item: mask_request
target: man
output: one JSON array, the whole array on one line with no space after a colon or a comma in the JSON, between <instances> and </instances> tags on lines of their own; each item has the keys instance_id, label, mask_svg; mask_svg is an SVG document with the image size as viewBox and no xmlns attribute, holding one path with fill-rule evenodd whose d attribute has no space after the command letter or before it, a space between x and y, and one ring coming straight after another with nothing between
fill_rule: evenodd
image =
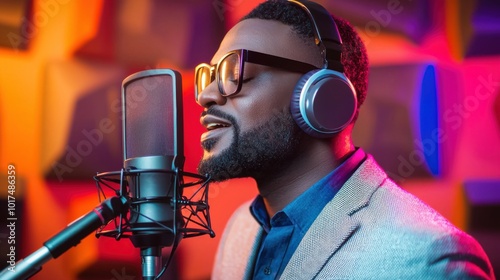
<instances>
[{"instance_id":1,"label":"man","mask_svg":"<svg viewBox=\"0 0 500 280\"><path fill-rule=\"evenodd\" d=\"M317 20L323 8L313 3L278 1L263 2L227 33L210 64L203 64L196 68L196 99L205 108L200 121L208 130L200 137L204 152L198 171L217 181L240 177L253 177L258 185L259 196L238 209L228 223L221 239L212 276L216 279L435 279L465 278L494 279L493 271L485 253L475 240L453 226L439 214L410 194L399 188L375 162L372 157L352 144L351 133L359 108L366 96L368 64L365 48L357 34L347 22L329 17L330 23L325 37L325 19ZM314 108L307 107L307 102L316 102L305 94L304 87L311 87L312 92L327 103L331 95L340 100L327 105L335 108L326 111L332 118L324 120L313 111L318 108L325 111L323 104L316 104ZM328 91L328 96L308 80L324 70L328 72L317 82ZM336 24L342 40L342 47L335 47Z\"/></svg>"}]
</instances>

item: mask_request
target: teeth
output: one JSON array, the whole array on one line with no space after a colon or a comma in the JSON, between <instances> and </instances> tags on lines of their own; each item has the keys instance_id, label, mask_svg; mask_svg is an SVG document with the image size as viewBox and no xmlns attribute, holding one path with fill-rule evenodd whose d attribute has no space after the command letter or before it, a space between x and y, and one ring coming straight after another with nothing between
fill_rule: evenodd
<instances>
[{"instance_id":1,"label":"teeth","mask_svg":"<svg viewBox=\"0 0 500 280\"><path fill-rule=\"evenodd\" d=\"M224 124L218 123L210 123L205 127L209 130L211 130L224 127L228 127L229 126Z\"/></svg>"}]
</instances>

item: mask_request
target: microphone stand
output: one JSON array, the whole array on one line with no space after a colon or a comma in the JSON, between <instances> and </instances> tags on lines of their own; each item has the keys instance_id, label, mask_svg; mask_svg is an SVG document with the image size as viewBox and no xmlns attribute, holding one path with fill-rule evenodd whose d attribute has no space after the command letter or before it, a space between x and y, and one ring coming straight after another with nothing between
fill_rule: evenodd
<instances>
[{"instance_id":1,"label":"microphone stand","mask_svg":"<svg viewBox=\"0 0 500 280\"><path fill-rule=\"evenodd\" d=\"M28 279L37 273L42 269L42 265L54 258L58 257L72 247L80 243L80 241L101 226L105 225L114 218L128 210L128 199L122 196L120 197L113 197L106 200L91 211L73 222L60 232L44 243L45 245L27 257L17 262L15 266L7 266L4 270L0 272L0 279L5 280L11 280Z\"/></svg>"},{"instance_id":2,"label":"microphone stand","mask_svg":"<svg viewBox=\"0 0 500 280\"><path fill-rule=\"evenodd\" d=\"M148 247L146 248L141 248L142 270L143 276L142 280L154 280L160 272L162 265L161 251L162 251L161 247Z\"/></svg>"}]
</instances>

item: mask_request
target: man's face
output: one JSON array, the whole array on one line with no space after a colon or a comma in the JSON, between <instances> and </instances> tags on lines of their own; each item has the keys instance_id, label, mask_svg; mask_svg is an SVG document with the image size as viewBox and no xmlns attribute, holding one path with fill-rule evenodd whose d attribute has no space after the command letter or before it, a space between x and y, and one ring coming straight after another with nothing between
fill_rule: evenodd
<instances>
[{"instance_id":1,"label":"man's face","mask_svg":"<svg viewBox=\"0 0 500 280\"><path fill-rule=\"evenodd\" d=\"M205 108L201 121L208 130L200 136L204 154L198 168L199 173L210 175L212 179L219 181L236 177L253 177L257 179L282 168L296 155L303 134L295 124L289 112L291 94L301 74L246 62L241 91L234 96L224 97L220 95L216 81L213 82L200 93L198 103ZM255 19L247 19L237 24L224 38L219 49L210 63L214 64L230 51L238 49L247 49L310 63L314 61L307 46L293 34L289 26L274 21Z\"/></svg>"}]
</instances>

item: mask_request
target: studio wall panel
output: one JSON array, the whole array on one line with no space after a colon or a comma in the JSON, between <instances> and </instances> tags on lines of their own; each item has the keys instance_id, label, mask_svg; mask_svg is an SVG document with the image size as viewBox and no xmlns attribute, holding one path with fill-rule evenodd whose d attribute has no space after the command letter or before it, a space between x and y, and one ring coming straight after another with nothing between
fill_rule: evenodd
<instances>
[{"instance_id":1,"label":"studio wall panel","mask_svg":"<svg viewBox=\"0 0 500 280\"><path fill-rule=\"evenodd\" d=\"M498 47L500 44L500 2L493 0L475 0L476 6L471 18L471 29L472 33L467 43L466 56L491 55L500 54L500 48Z\"/></svg>"},{"instance_id":2,"label":"studio wall panel","mask_svg":"<svg viewBox=\"0 0 500 280\"><path fill-rule=\"evenodd\" d=\"M458 100L450 104L450 109L445 116L451 128L461 132L460 136L460 145L454 152L455 160L449 163L454 165L453 176L462 180L473 178L498 178L500 174L500 165L498 160L500 156L500 132L498 128L496 104L500 88L500 74L497 69L500 62L500 56L494 57L478 57L466 59L461 64L461 71L463 90L463 96ZM452 96L457 93L450 91L446 96Z\"/></svg>"},{"instance_id":3,"label":"studio wall panel","mask_svg":"<svg viewBox=\"0 0 500 280\"><path fill-rule=\"evenodd\" d=\"M447 0L446 17L447 29L450 45L453 51L459 58L481 56L495 55L500 54L500 48L497 47L500 43L500 2L493 0L463 0L457 1Z\"/></svg>"},{"instance_id":4,"label":"studio wall panel","mask_svg":"<svg viewBox=\"0 0 500 280\"><path fill-rule=\"evenodd\" d=\"M496 96L494 100L493 110L496 123L496 128L499 134L500 134L500 91L496 93Z\"/></svg>"},{"instance_id":5,"label":"studio wall panel","mask_svg":"<svg viewBox=\"0 0 500 280\"><path fill-rule=\"evenodd\" d=\"M424 37L429 31L435 23L433 21L433 7L432 2L427 0L417 1L406 0L398 1L377 0L345 1L338 1L318 0L318 2L324 5L333 14L349 21L358 28L358 32L360 32L367 41L383 32L400 34L417 43L422 41Z\"/></svg>"},{"instance_id":6,"label":"studio wall panel","mask_svg":"<svg viewBox=\"0 0 500 280\"><path fill-rule=\"evenodd\" d=\"M438 71L434 63L414 63L412 64L404 64L372 66L370 70L369 81L369 87L366 102L362 105L359 118L353 132L355 144L362 147L375 158L395 181L403 181L407 179L438 176L442 174L443 158L442 141L446 132L441 126L441 112Z\"/></svg>"},{"instance_id":7,"label":"studio wall panel","mask_svg":"<svg viewBox=\"0 0 500 280\"><path fill-rule=\"evenodd\" d=\"M129 0L125 1L105 1L98 34L76 52L77 56L107 59L118 63L132 65L149 65L152 69L161 62L175 68L191 68L203 61L209 60L217 48L224 33L224 21L219 18L218 11L211 1L175 1L171 0L167 1L156 0L138 1Z\"/></svg>"},{"instance_id":8,"label":"studio wall panel","mask_svg":"<svg viewBox=\"0 0 500 280\"><path fill-rule=\"evenodd\" d=\"M37 22L32 22L31 11L32 13L32 0L4 0L0 2L0 47L10 48L16 50L25 50L28 46L30 40L35 32L34 26Z\"/></svg>"},{"instance_id":9,"label":"studio wall panel","mask_svg":"<svg viewBox=\"0 0 500 280\"><path fill-rule=\"evenodd\" d=\"M465 192L469 210L468 219L468 230L493 230L500 231L500 180L496 179L470 179L465 181L463 185Z\"/></svg>"},{"instance_id":10,"label":"studio wall panel","mask_svg":"<svg viewBox=\"0 0 500 280\"><path fill-rule=\"evenodd\" d=\"M121 82L126 75L126 71L116 66L80 60L49 63L46 70L46 80L43 100L42 139L42 157L41 168L45 178L61 182L67 179L82 179L91 180L93 175L99 172L119 170L123 163L121 138Z\"/></svg>"},{"instance_id":11,"label":"studio wall panel","mask_svg":"<svg viewBox=\"0 0 500 280\"><path fill-rule=\"evenodd\" d=\"M481 244L489 258L493 268L498 278L500 271L500 179L475 178L466 180L463 184L463 188L466 196L467 214L467 231Z\"/></svg>"}]
</instances>

